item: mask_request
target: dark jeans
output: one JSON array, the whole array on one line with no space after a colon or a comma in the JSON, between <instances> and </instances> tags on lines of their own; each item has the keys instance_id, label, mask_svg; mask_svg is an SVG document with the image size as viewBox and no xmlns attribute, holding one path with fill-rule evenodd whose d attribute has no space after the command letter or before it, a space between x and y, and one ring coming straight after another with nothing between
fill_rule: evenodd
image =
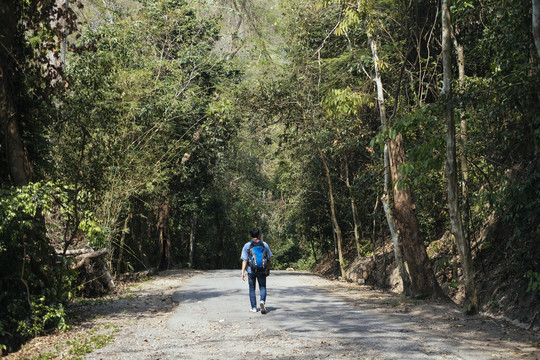
<instances>
[{"instance_id":1,"label":"dark jeans","mask_svg":"<svg viewBox=\"0 0 540 360\"><path fill-rule=\"evenodd\" d=\"M267 292L266 287L266 277L267 277L265 273L249 273L248 275L249 293L250 301L252 309L256 308L257 304L256 299L256 280L259 284L260 296L260 302L266 302L266 296Z\"/></svg>"}]
</instances>

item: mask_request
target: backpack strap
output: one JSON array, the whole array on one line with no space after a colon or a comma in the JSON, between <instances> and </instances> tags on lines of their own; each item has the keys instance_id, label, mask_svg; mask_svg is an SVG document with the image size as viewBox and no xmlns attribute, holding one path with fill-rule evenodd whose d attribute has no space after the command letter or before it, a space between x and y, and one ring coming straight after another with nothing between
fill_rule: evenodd
<instances>
[{"instance_id":1,"label":"backpack strap","mask_svg":"<svg viewBox=\"0 0 540 360\"><path fill-rule=\"evenodd\" d=\"M256 269L256 261L254 252L253 248L255 245L255 241L253 240L251 240L250 246L248 252L249 255L248 260L248 264L252 269Z\"/></svg>"}]
</instances>

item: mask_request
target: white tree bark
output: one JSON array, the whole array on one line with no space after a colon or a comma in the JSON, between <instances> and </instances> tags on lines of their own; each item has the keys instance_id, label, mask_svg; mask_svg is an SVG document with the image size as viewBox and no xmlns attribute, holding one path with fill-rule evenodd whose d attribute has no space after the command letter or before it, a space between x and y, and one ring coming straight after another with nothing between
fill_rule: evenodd
<instances>
[{"instance_id":1,"label":"white tree bark","mask_svg":"<svg viewBox=\"0 0 540 360\"><path fill-rule=\"evenodd\" d=\"M460 111L460 134L462 147L460 152L461 174L461 188L462 202L461 200L462 210L461 208L464 235L467 242L470 243L469 234L469 210L470 206L469 201L468 176L467 151L467 120L462 111ZM453 46L457 56L457 61L459 80L459 85L460 89L463 89L465 82L465 59L463 46L459 44L454 34L452 34L452 38Z\"/></svg>"},{"instance_id":2,"label":"white tree bark","mask_svg":"<svg viewBox=\"0 0 540 360\"><path fill-rule=\"evenodd\" d=\"M360 248L360 232L362 231L360 222L358 218L358 213L356 204L349 177L349 166L347 157L345 155L345 177L346 185L348 189L350 198L352 215L353 215L353 223L354 235L357 252L357 256L359 259L361 255ZM363 234L362 237L363 239Z\"/></svg>"},{"instance_id":3,"label":"white tree bark","mask_svg":"<svg viewBox=\"0 0 540 360\"><path fill-rule=\"evenodd\" d=\"M401 241L399 237L399 233L396 228L390 204L390 195L389 191L390 187L387 185L391 183L390 174L388 147L385 143L384 150L384 194L381 199L383 207L392 238L395 258L403 285L403 290L406 295L411 295L411 282L409 274L406 269L403 254L401 250ZM384 132L388 126L385 106L383 86L378 67L378 53L376 43L370 35L368 39L371 48L374 65L374 79L377 90L377 100L379 109L381 124Z\"/></svg>"}]
</instances>

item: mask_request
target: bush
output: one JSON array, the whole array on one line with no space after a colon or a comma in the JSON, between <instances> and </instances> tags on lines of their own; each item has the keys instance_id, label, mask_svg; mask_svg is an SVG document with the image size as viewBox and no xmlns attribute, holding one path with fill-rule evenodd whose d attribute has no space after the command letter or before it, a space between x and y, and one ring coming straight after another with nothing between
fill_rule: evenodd
<instances>
[{"instance_id":1,"label":"bush","mask_svg":"<svg viewBox=\"0 0 540 360\"><path fill-rule=\"evenodd\" d=\"M60 187L50 184L35 183L24 187L0 191L0 262L2 266L0 270L0 348L9 351L16 349L22 342L52 328L65 329L66 325L64 308L62 303L67 300L73 274L69 272L48 242L45 229L44 213L50 211L55 199L62 191Z\"/></svg>"},{"instance_id":2,"label":"bush","mask_svg":"<svg viewBox=\"0 0 540 360\"><path fill-rule=\"evenodd\" d=\"M311 256L309 252L305 251L299 244L291 240L288 240L275 251L273 253L274 257L272 259L272 267L276 267L283 270L289 267L292 267L298 270L310 270L315 263Z\"/></svg>"}]
</instances>

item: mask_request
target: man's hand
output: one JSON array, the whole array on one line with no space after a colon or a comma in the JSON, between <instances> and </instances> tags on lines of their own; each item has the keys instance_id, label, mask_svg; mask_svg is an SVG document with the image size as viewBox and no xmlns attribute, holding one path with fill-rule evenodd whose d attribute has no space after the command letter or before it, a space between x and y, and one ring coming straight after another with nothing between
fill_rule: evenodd
<instances>
[{"instance_id":1,"label":"man's hand","mask_svg":"<svg viewBox=\"0 0 540 360\"><path fill-rule=\"evenodd\" d=\"M242 275L241 276L243 281L245 281L246 276L245 271L242 271Z\"/></svg>"}]
</instances>

